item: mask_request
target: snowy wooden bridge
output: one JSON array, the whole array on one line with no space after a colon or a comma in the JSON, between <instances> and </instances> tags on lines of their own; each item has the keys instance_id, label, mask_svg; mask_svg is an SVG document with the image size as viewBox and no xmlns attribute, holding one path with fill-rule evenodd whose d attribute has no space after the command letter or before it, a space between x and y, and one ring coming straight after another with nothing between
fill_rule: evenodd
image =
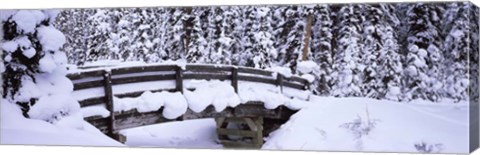
<instances>
[{"instance_id":1,"label":"snowy wooden bridge","mask_svg":"<svg viewBox=\"0 0 480 155\"><path fill-rule=\"evenodd\" d=\"M263 143L263 137L273 130L277 128L286 121L295 111L281 105L273 109L267 109L262 101L257 101L253 100L242 103L234 107L228 107L219 112L211 105L210 105L200 112L195 112L189 109L179 117L172 119L165 118L162 114L163 107L156 111L144 112L140 112L136 109L121 111L115 110L114 98L130 98L140 96L145 90L138 91L134 89L120 93L115 93L112 89L118 85L142 83L156 81L169 81L175 84L173 88L165 88L147 89L151 92L175 92L194 91L194 88L184 86L184 81L189 80L213 80L228 81L236 93L238 93L240 82L251 82L257 84L267 84L278 88L282 93L285 88L303 91L307 90L310 85L308 81L300 77L294 76L286 77L271 71L242 67L224 65L220 66L212 65L208 65L188 64L183 66L162 64L164 65L154 65L126 67L98 68L92 68L69 74L68 76L72 81L74 85L74 91L79 91L91 89L103 89L105 94L101 96L78 99L82 108L97 105L105 105L105 108L111 113L107 116L90 116L83 118L109 136L120 141L126 141L125 137L119 134L119 130L166 122L205 118L215 118L217 125L217 134L222 144L226 147L259 148ZM229 139L233 136L240 136L242 140ZM232 128L230 124L236 124L237 128Z\"/></svg>"}]
</instances>

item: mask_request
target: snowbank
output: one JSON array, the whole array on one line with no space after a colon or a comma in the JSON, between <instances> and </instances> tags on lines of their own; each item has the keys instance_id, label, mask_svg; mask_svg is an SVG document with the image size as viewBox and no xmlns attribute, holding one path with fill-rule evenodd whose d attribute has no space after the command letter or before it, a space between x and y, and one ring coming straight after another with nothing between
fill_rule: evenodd
<instances>
[{"instance_id":1,"label":"snowbank","mask_svg":"<svg viewBox=\"0 0 480 155\"><path fill-rule=\"evenodd\" d=\"M64 118L55 125L41 120L27 119L23 116L21 111L17 106L17 105L6 102L1 102L0 107L1 114L0 121L1 124L0 129L0 144L41 145L70 145L93 146L123 146L122 144L106 136L97 129L88 123L83 121L82 126L76 129L70 127L72 125L65 125L69 127L64 127L60 122L67 122L68 117Z\"/></svg>"},{"instance_id":2,"label":"snowbank","mask_svg":"<svg viewBox=\"0 0 480 155\"><path fill-rule=\"evenodd\" d=\"M351 151L386 152L421 152L442 153L468 153L468 106L466 103L443 105L422 101L416 101L416 103L402 103L361 98L342 98L320 97L311 97L311 103L307 106L292 116L288 122L281 126L281 128L270 134L270 137L262 148L265 149L294 150Z\"/></svg>"}]
</instances>

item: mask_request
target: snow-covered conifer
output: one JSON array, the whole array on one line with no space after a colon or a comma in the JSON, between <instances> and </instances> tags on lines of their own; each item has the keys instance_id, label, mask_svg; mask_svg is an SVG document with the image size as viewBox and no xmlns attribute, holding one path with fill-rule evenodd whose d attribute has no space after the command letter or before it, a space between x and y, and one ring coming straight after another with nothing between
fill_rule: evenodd
<instances>
[{"instance_id":1,"label":"snow-covered conifer","mask_svg":"<svg viewBox=\"0 0 480 155\"><path fill-rule=\"evenodd\" d=\"M87 61L107 60L111 58L109 51L113 44L107 44L107 41L110 41L109 36L112 30L112 23L110 14L112 10L108 9L92 9L93 15L88 17L86 21L88 25L92 26L88 34L87 39L89 40L87 43Z\"/></svg>"},{"instance_id":2,"label":"snow-covered conifer","mask_svg":"<svg viewBox=\"0 0 480 155\"><path fill-rule=\"evenodd\" d=\"M82 118L77 113L80 107L78 103L71 95L74 86L66 76L66 68L67 58L64 52L59 50L65 42L65 36L52 25L59 11L53 10L15 10L13 11L1 11L1 22L2 30L1 49L3 53L2 57L5 68L5 73L1 75L4 80L2 86L3 92L2 97L11 103L15 103L20 106L24 116L28 118L43 120L54 124L81 127L81 123L65 124L63 120L81 120ZM61 119L65 117L70 117L70 119Z\"/></svg>"},{"instance_id":3,"label":"snow-covered conifer","mask_svg":"<svg viewBox=\"0 0 480 155\"><path fill-rule=\"evenodd\" d=\"M334 82L332 95L340 97L357 96L361 96L362 75L363 65L360 56L362 48L362 31L361 4L349 4L341 7L340 11L337 16L339 22L336 29L337 36L336 41L337 49L334 58L333 72L332 76L335 76Z\"/></svg>"},{"instance_id":4,"label":"snow-covered conifer","mask_svg":"<svg viewBox=\"0 0 480 155\"><path fill-rule=\"evenodd\" d=\"M331 43L333 38L332 33L333 21L331 18L331 13L329 5L322 4L315 7L316 12L315 12L313 28L312 27L313 34L311 46L313 57L313 61L319 65L319 72L317 73L318 79L314 82L316 86L315 91L320 95L330 95L332 78L331 76L333 60L332 55L333 50Z\"/></svg>"},{"instance_id":5,"label":"snow-covered conifer","mask_svg":"<svg viewBox=\"0 0 480 155\"><path fill-rule=\"evenodd\" d=\"M445 18L445 24L444 31L446 38L444 43L445 51L445 58L444 65L449 67L445 67L445 82L444 89L448 97L453 98L457 101L464 100L468 99L468 92L467 94L469 84L468 81L469 76L468 73L468 64L469 44L471 41L469 36L470 30L469 19L468 15L469 6L467 2L457 2L448 4L444 18Z\"/></svg>"},{"instance_id":6,"label":"snow-covered conifer","mask_svg":"<svg viewBox=\"0 0 480 155\"><path fill-rule=\"evenodd\" d=\"M408 40L408 52L406 55L406 63L405 76L406 84L403 91L407 100L410 100L419 98L434 101L439 101L442 96L442 85L441 78L443 75L442 60L443 62L442 41L440 28L442 20L443 10L443 5L433 4L416 3L409 6L407 13L408 35L407 42Z\"/></svg>"}]
</instances>

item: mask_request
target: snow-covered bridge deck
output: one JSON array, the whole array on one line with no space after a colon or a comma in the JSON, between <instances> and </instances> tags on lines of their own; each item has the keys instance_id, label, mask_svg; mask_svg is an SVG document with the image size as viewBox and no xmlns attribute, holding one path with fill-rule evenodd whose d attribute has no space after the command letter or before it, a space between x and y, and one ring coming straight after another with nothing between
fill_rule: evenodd
<instances>
[{"instance_id":1,"label":"snow-covered bridge deck","mask_svg":"<svg viewBox=\"0 0 480 155\"><path fill-rule=\"evenodd\" d=\"M164 122L204 118L233 118L261 118L260 122L265 122L266 127L255 129L255 132L264 132L262 128L268 130L272 124L285 121L308 100L309 94L308 88L310 84L308 80L295 76L287 76L272 71L249 68L245 67L189 64L185 65L163 65L91 68L68 74L74 85L74 94L80 103L85 119L108 135L115 136L119 130ZM230 134L251 134L243 132L229 131ZM262 120L270 120L267 122Z\"/></svg>"}]
</instances>

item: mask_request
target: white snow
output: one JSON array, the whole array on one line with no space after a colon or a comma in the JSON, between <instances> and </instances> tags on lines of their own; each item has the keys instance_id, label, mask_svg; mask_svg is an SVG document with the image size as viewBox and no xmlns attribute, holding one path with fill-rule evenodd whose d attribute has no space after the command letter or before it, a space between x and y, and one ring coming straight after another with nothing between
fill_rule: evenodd
<instances>
[{"instance_id":1,"label":"white snow","mask_svg":"<svg viewBox=\"0 0 480 155\"><path fill-rule=\"evenodd\" d=\"M277 130L270 134L262 148L270 150L306 150L329 151L352 151L375 152L404 152L419 153L415 146L423 143L428 147L432 147L432 153L468 153L468 103L450 104L454 102L448 99L441 103L434 103L420 100L416 100L409 103L403 103L362 98L345 98L319 97L315 96L305 107L291 117L289 121L283 125ZM126 144L130 146L153 147L196 148L223 148L217 142L215 130L216 125L213 119L199 119L186 121L165 123L123 130L120 132L128 137Z\"/></svg>"},{"instance_id":2,"label":"white snow","mask_svg":"<svg viewBox=\"0 0 480 155\"><path fill-rule=\"evenodd\" d=\"M60 122L56 125L40 120L30 119L26 119L21 113L20 109L15 105L4 100L0 105L1 122L0 129L0 142L2 145L7 144L34 145L62 145L101 146L124 146L116 141L107 137L97 129L88 123L82 121L82 128L76 128L64 127L69 121Z\"/></svg>"},{"instance_id":3,"label":"white snow","mask_svg":"<svg viewBox=\"0 0 480 155\"><path fill-rule=\"evenodd\" d=\"M135 109L139 112L147 112L156 111L163 107L164 107L163 112L163 116L169 119L174 119L182 115L186 112L188 106L187 102L181 93L179 92L172 93L168 92L164 92L152 93L148 91L144 93L139 97L135 98L114 98L114 111L126 111L130 110Z\"/></svg>"},{"instance_id":4,"label":"white snow","mask_svg":"<svg viewBox=\"0 0 480 155\"><path fill-rule=\"evenodd\" d=\"M55 62L53 58L50 54L46 54L45 56L40 59L39 63L39 67L42 72L46 72L49 73L53 72L53 70L57 68L57 64Z\"/></svg>"},{"instance_id":5,"label":"white snow","mask_svg":"<svg viewBox=\"0 0 480 155\"><path fill-rule=\"evenodd\" d=\"M297 110L303 106L298 103L302 101L296 99L301 99L305 100L309 97L303 97L303 91L295 90L292 91L287 88L284 88L284 94L280 93L280 88L276 87L272 85L259 83L249 82L239 82L239 92L238 94L243 104L244 103L250 101L260 101L264 103L265 108L270 109L274 109L281 105L284 105L289 108ZM310 95L310 93L307 94Z\"/></svg>"},{"instance_id":6,"label":"white snow","mask_svg":"<svg viewBox=\"0 0 480 155\"><path fill-rule=\"evenodd\" d=\"M298 63L297 68L297 69L300 73L305 74L311 73L315 70L318 70L319 68L317 64L313 61L302 61Z\"/></svg>"},{"instance_id":7,"label":"white snow","mask_svg":"<svg viewBox=\"0 0 480 155\"><path fill-rule=\"evenodd\" d=\"M283 75L285 77L290 78L292 75L291 69L287 67L283 67L277 66L267 69L275 73ZM276 75L271 75L274 77L276 77Z\"/></svg>"},{"instance_id":8,"label":"white snow","mask_svg":"<svg viewBox=\"0 0 480 155\"><path fill-rule=\"evenodd\" d=\"M27 36L20 36L22 37L18 37L13 40L17 43L18 43L19 46L23 48L30 48L31 46L31 42L28 38Z\"/></svg>"},{"instance_id":9,"label":"white snow","mask_svg":"<svg viewBox=\"0 0 480 155\"><path fill-rule=\"evenodd\" d=\"M30 77L24 76L22 79L22 86L19 90L19 94L22 94L16 96L16 99L21 102L23 101L27 101L31 98L36 98L40 97L42 92L41 91L35 84L31 79Z\"/></svg>"},{"instance_id":10,"label":"white snow","mask_svg":"<svg viewBox=\"0 0 480 155\"><path fill-rule=\"evenodd\" d=\"M259 101L263 102L266 109L274 109L281 105L284 105L289 108L294 109L298 109L302 108L306 100L310 94L308 91L300 91L292 89L286 91L285 94L280 93L279 88L269 84L262 85L257 83L243 82L239 85L239 94L235 93L233 88L228 81L222 81L214 80L210 81L202 80L186 80L185 83L186 88L193 88L196 90L192 91L185 89L183 96L180 92L174 93L166 92L154 93L147 91L139 97L133 98L114 98L115 111L126 111L136 109L140 112L147 112L159 110L161 107L165 107L163 115L167 118L173 119L185 113L187 107L195 112L200 112L210 105L214 106L216 111L220 112L227 107L234 107L242 103L245 103L249 101ZM135 84L128 84L130 87L124 87L125 91L131 90Z\"/></svg>"},{"instance_id":11,"label":"white snow","mask_svg":"<svg viewBox=\"0 0 480 155\"><path fill-rule=\"evenodd\" d=\"M32 106L28 113L31 118L34 118L54 123L58 120L50 120L53 118L59 118L64 117L62 116L66 114L68 115L73 114L79 110L80 110L80 107L77 101L72 98L69 98L69 95L61 94L54 94L56 95L43 96L37 101L35 105ZM79 121L83 119L80 117L76 120Z\"/></svg>"},{"instance_id":12,"label":"white snow","mask_svg":"<svg viewBox=\"0 0 480 155\"><path fill-rule=\"evenodd\" d=\"M162 62L162 64L169 64L176 65L184 70L186 69L186 64L187 64L186 60L181 60L183 59L176 60L174 61L169 59L169 60Z\"/></svg>"},{"instance_id":13,"label":"white snow","mask_svg":"<svg viewBox=\"0 0 480 155\"><path fill-rule=\"evenodd\" d=\"M10 62L12 59L11 55L6 55L4 59L5 62Z\"/></svg>"},{"instance_id":14,"label":"white snow","mask_svg":"<svg viewBox=\"0 0 480 155\"><path fill-rule=\"evenodd\" d=\"M36 50L34 48L30 48L28 49L23 51L22 54L26 56L25 57L29 58L29 59L33 57L36 53Z\"/></svg>"},{"instance_id":15,"label":"white snow","mask_svg":"<svg viewBox=\"0 0 480 155\"><path fill-rule=\"evenodd\" d=\"M216 132L216 124L214 119L199 119L197 120L192 120L176 122L171 122L135 128L122 130L120 133L127 136L127 140L125 144L129 146L138 147L151 147L174 148L214 148L216 149L224 147L222 145L216 142L217 137Z\"/></svg>"},{"instance_id":16,"label":"white snow","mask_svg":"<svg viewBox=\"0 0 480 155\"><path fill-rule=\"evenodd\" d=\"M100 61L91 62L87 62L82 66L85 67L90 67L107 66L132 66L141 65L145 65L145 63L144 62L136 61L128 61L124 62L119 60L98 60Z\"/></svg>"},{"instance_id":17,"label":"white snow","mask_svg":"<svg viewBox=\"0 0 480 155\"><path fill-rule=\"evenodd\" d=\"M62 10L56 9L49 9L47 10L43 10L41 11L45 14L45 18L50 20L52 23L58 15L61 11Z\"/></svg>"},{"instance_id":18,"label":"white snow","mask_svg":"<svg viewBox=\"0 0 480 155\"><path fill-rule=\"evenodd\" d=\"M213 105L217 112L223 111L227 107L234 107L240 104L240 99L236 93L235 93L234 89L230 84L222 82L215 80L216 81L198 83L195 87L196 89L193 91L184 90L184 94L189 104L189 108L195 112L200 112L204 110L208 105Z\"/></svg>"},{"instance_id":19,"label":"white snow","mask_svg":"<svg viewBox=\"0 0 480 155\"><path fill-rule=\"evenodd\" d=\"M94 116L102 116L104 118L109 116L110 114L110 112L106 109L105 104L100 104L102 105L96 105L84 107L81 108L80 111L82 114L84 118Z\"/></svg>"},{"instance_id":20,"label":"white snow","mask_svg":"<svg viewBox=\"0 0 480 155\"><path fill-rule=\"evenodd\" d=\"M1 10L0 13L0 21L5 21L9 18L13 16L11 15L13 15L19 10Z\"/></svg>"},{"instance_id":21,"label":"white snow","mask_svg":"<svg viewBox=\"0 0 480 155\"><path fill-rule=\"evenodd\" d=\"M305 79L310 83L314 82L315 78L316 77L310 74L304 74L301 76L304 80Z\"/></svg>"},{"instance_id":22,"label":"white snow","mask_svg":"<svg viewBox=\"0 0 480 155\"><path fill-rule=\"evenodd\" d=\"M40 11L36 10L34 11L28 10L21 10L17 12L12 16L12 20L17 24L17 32L24 34L33 33L35 29L37 23L39 23L44 18L42 13L37 13Z\"/></svg>"},{"instance_id":23,"label":"white snow","mask_svg":"<svg viewBox=\"0 0 480 155\"><path fill-rule=\"evenodd\" d=\"M159 81L145 82L135 83L116 85L112 86L112 90L114 94L120 94L137 91L145 91L163 89L174 89L176 85L175 86L175 81L170 80L168 81Z\"/></svg>"},{"instance_id":24,"label":"white snow","mask_svg":"<svg viewBox=\"0 0 480 155\"><path fill-rule=\"evenodd\" d=\"M15 41L9 41L5 42L2 42L2 49L7 52L13 53L16 49L17 51L18 45L19 44Z\"/></svg>"},{"instance_id":25,"label":"white snow","mask_svg":"<svg viewBox=\"0 0 480 155\"><path fill-rule=\"evenodd\" d=\"M410 103L402 103L389 101L360 98L349 98L315 97L311 98L312 103L292 116L288 122L282 125L280 129L272 133L262 149L299 150L348 151L391 152L419 152L414 145L424 143L428 146L432 146L433 150L432 153L468 153L468 106L466 103L456 104L449 103L445 104L422 101L417 101Z\"/></svg>"},{"instance_id":26,"label":"white snow","mask_svg":"<svg viewBox=\"0 0 480 155\"><path fill-rule=\"evenodd\" d=\"M45 51L56 51L61 47L62 47L65 42L65 37L62 32L51 26L41 26L37 28L38 36L38 38L40 42L42 45L42 49Z\"/></svg>"}]
</instances>

